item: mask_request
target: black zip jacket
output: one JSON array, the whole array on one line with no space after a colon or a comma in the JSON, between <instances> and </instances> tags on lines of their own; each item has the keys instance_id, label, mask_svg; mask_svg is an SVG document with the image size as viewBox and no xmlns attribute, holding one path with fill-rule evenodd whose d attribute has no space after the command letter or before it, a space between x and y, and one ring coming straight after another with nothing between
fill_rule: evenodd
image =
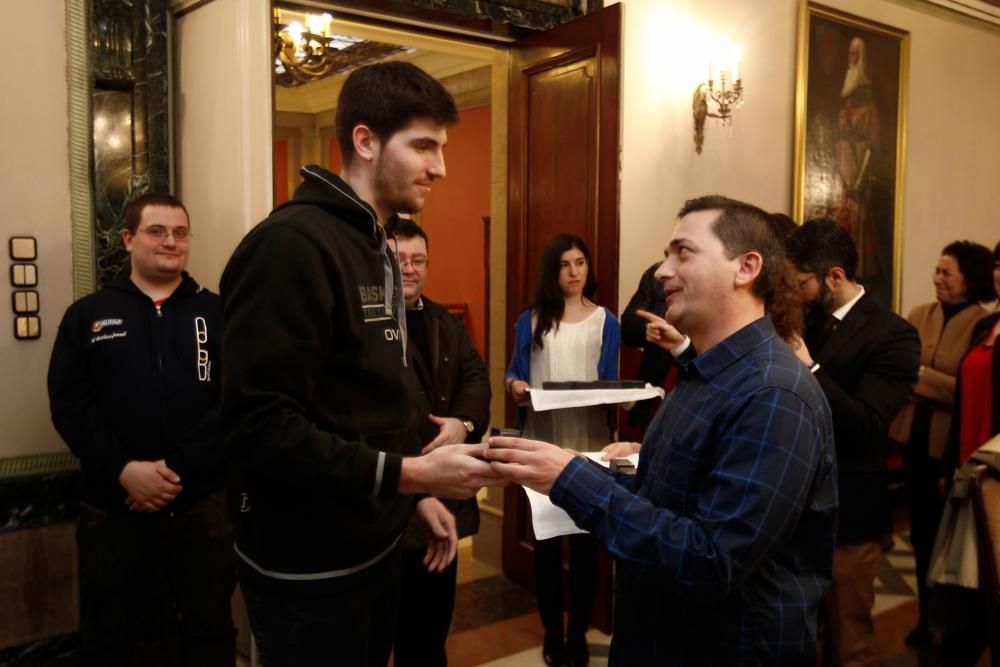
<instances>
[{"instance_id":1,"label":"black zip jacket","mask_svg":"<svg viewBox=\"0 0 1000 667\"><path fill-rule=\"evenodd\" d=\"M179 475L184 489L172 504L183 505L223 486L224 449L219 428L219 343L221 336L219 297L203 288L186 274L174 292L159 308L126 277L119 277L112 284L71 304L61 322L52 354L48 375L50 406L54 425L82 466L82 500L105 510L125 510L126 492L117 479L128 461L165 459L166 465Z\"/></svg>"},{"instance_id":2,"label":"black zip jacket","mask_svg":"<svg viewBox=\"0 0 1000 667\"><path fill-rule=\"evenodd\" d=\"M304 181L293 197L252 230L234 251L221 280L224 319L223 414L231 476L230 497L242 574L258 577L261 584L312 593L322 581L334 582L366 569L392 550L413 510L413 497L397 495L402 456L419 453L414 403L416 377L405 365L405 320L399 271L386 247L385 236L374 212L341 179L318 166L303 168Z\"/></svg>"}]
</instances>

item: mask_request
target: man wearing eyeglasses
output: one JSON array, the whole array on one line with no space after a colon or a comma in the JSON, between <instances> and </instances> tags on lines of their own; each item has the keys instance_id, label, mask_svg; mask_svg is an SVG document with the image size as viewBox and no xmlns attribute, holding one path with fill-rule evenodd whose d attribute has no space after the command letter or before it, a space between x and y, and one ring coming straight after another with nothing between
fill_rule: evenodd
<instances>
[{"instance_id":1,"label":"man wearing eyeglasses","mask_svg":"<svg viewBox=\"0 0 1000 667\"><path fill-rule=\"evenodd\" d=\"M184 204L168 194L146 194L127 207L121 238L130 256L130 272L70 306L60 325L47 377L54 425L80 463L82 483L78 545L80 588L81 665L234 665L234 631L229 604L235 581L223 482L223 450L219 424L219 356L221 332L219 299L185 273L192 234Z\"/></svg>"},{"instance_id":2,"label":"man wearing eyeglasses","mask_svg":"<svg viewBox=\"0 0 1000 667\"><path fill-rule=\"evenodd\" d=\"M489 421L490 386L485 363L471 343L461 320L423 294L429 268L429 240L424 229L410 219L396 217L386 225L386 234L400 267L406 311L410 366L417 376L421 391L415 399L422 417L418 430L423 453L428 453L444 445L480 442ZM394 666L444 667L447 663L445 646L454 607L457 578L457 558L440 572L428 571L423 562L428 540L415 520L411 521L400 542L401 588L394 652ZM480 517L476 498L445 500L444 504L454 515L459 539L478 533Z\"/></svg>"},{"instance_id":3,"label":"man wearing eyeglasses","mask_svg":"<svg viewBox=\"0 0 1000 667\"><path fill-rule=\"evenodd\" d=\"M828 638L824 648L831 654L825 665L877 665L872 609L876 573L881 557L883 539L892 532L890 508L882 453L890 422L905 403L918 373L921 352L918 334L909 323L875 300L858 281L859 253L853 239L841 225L831 220L811 220L790 235L786 242L787 256L793 267L801 295L807 309L805 341L794 350L821 385L832 412L837 457L839 510L831 587L825 598Z\"/></svg>"}]
</instances>

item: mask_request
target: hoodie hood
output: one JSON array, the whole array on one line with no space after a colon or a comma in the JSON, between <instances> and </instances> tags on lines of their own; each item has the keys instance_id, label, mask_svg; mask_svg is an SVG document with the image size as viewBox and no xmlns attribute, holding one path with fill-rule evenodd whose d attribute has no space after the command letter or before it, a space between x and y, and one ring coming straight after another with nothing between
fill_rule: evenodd
<instances>
[{"instance_id":1,"label":"hoodie hood","mask_svg":"<svg viewBox=\"0 0 1000 667\"><path fill-rule=\"evenodd\" d=\"M380 236L384 238L374 209L360 198L347 183L338 176L317 165L308 165L299 170L304 182L295 191L294 198L276 208L276 211L295 204L304 204L313 205L323 208L347 224L357 229L377 243Z\"/></svg>"},{"instance_id":2,"label":"hoodie hood","mask_svg":"<svg viewBox=\"0 0 1000 667\"><path fill-rule=\"evenodd\" d=\"M130 274L123 274L118 275L112 282L106 285L107 288L121 292L134 295L150 301L150 297L141 291L130 278ZM184 270L181 282L168 298L171 299L188 294L199 293L205 289Z\"/></svg>"},{"instance_id":3,"label":"hoodie hood","mask_svg":"<svg viewBox=\"0 0 1000 667\"><path fill-rule=\"evenodd\" d=\"M304 181L296 190L293 199L277 207L275 211L294 205L313 205L324 209L343 222L365 234L379 250L383 260L384 282L384 312L396 319L401 335L403 366L407 365L406 349L408 343L402 277L398 264L388 251L386 235L373 208L361 199L342 178L315 164L303 167L300 171Z\"/></svg>"}]
</instances>

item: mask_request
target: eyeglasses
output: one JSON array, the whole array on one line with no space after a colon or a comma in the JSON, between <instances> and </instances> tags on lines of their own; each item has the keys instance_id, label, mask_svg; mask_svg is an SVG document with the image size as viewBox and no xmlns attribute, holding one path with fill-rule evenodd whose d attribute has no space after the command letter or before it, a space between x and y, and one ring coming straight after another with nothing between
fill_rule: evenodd
<instances>
[{"instance_id":1,"label":"eyeglasses","mask_svg":"<svg viewBox=\"0 0 1000 667\"><path fill-rule=\"evenodd\" d=\"M429 259L425 256L415 256L417 257L397 258L398 262L401 268L407 264L409 264L414 269L421 270L427 267L429 263Z\"/></svg>"},{"instance_id":2,"label":"eyeglasses","mask_svg":"<svg viewBox=\"0 0 1000 667\"><path fill-rule=\"evenodd\" d=\"M175 242L185 242L194 236L187 227L179 227L171 230L157 225L146 228L136 230L142 232L159 241L164 241L168 236L172 237Z\"/></svg>"}]
</instances>

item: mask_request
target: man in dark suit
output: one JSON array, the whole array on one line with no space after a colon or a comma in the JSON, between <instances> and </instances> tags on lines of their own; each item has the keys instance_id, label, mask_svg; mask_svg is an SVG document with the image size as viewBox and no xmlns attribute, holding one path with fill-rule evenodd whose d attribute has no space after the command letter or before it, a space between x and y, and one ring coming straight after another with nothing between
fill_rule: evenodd
<instances>
[{"instance_id":1,"label":"man in dark suit","mask_svg":"<svg viewBox=\"0 0 1000 667\"><path fill-rule=\"evenodd\" d=\"M832 410L838 470L839 516L832 585L825 602L829 622L828 640L834 665L875 665L876 657L871 609L874 602L874 583L883 538L892 531L882 449L890 422L904 404L918 374L920 347L917 331L904 320L874 300L856 280L859 252L845 229L832 220L812 220L793 233L787 241L787 255L792 264L807 311L805 342L795 351L814 374L823 389Z\"/></svg>"},{"instance_id":2,"label":"man in dark suit","mask_svg":"<svg viewBox=\"0 0 1000 667\"><path fill-rule=\"evenodd\" d=\"M621 332L622 342L625 346L643 350L637 378L656 386L662 385L673 363L673 356L658 345L648 343L646 339L647 320L637 314L640 310L652 313L664 318L667 308L662 284L655 277L655 273L663 261L657 261L643 273L636 291L623 312L621 318ZM649 399L638 402L629 412L629 424L639 428L641 435L644 435L661 401L660 399Z\"/></svg>"},{"instance_id":3,"label":"man in dark suit","mask_svg":"<svg viewBox=\"0 0 1000 667\"><path fill-rule=\"evenodd\" d=\"M426 417L420 434L424 454L442 445L480 441L489 421L490 385L484 361L472 346L462 321L422 294L429 267L427 234L419 225L408 219L397 218L385 226L390 244L400 265L406 309L410 365L417 376L422 391L416 402ZM394 664L398 667L411 665L442 666L447 664L445 645L454 606L457 571L457 558L442 572L429 572L425 566L426 537L414 520L401 539L402 584L396 632ZM464 500L444 500L444 505L455 515L459 539L479 532L479 514L475 497Z\"/></svg>"}]
</instances>

